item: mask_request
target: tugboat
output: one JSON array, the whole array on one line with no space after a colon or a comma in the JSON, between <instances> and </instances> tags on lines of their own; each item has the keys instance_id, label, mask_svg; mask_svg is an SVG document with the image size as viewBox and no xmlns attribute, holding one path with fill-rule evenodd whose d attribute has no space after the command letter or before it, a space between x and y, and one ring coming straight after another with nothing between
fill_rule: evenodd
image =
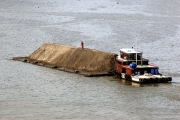
<instances>
[{"instance_id":1,"label":"tugboat","mask_svg":"<svg viewBox=\"0 0 180 120\"><path fill-rule=\"evenodd\" d=\"M129 81L132 81L140 83L161 83L168 82L172 81L172 77L168 77L163 75L159 73L159 67L155 65L151 64L149 64L149 60L142 57L142 55L143 53L132 48L130 49L124 48L126 49L120 49L120 56L117 56L116 58L116 62L114 70L114 74L119 77Z\"/></svg>"}]
</instances>

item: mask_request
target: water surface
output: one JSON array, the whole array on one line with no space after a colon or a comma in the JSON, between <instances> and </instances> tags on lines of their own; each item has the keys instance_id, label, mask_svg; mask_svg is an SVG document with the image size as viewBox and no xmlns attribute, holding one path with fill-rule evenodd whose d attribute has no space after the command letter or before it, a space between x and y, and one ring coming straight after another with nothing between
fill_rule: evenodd
<instances>
[{"instance_id":1,"label":"water surface","mask_svg":"<svg viewBox=\"0 0 180 120\"><path fill-rule=\"evenodd\" d=\"M37 1L33 0L24 1L20 0L13 1L9 0L2 0L0 6L0 61L0 119L22 120L26 119L30 120L39 119L47 120L52 119L116 119L134 120L141 119L149 119L153 120L162 119L173 119L178 120L180 117L180 70L179 66L180 62L180 45L179 41L180 37L180 2L177 0L166 1L162 0L154 1L156 0L104 0L95 1L81 0L74 1L70 0L63 1L53 0L55 1L46 0L48 1L41 0ZM95 49L116 53L118 54L120 48L129 48L133 47L144 52L144 57L149 59L151 63L158 65L160 68L160 72L173 77L172 83L148 84L140 85L136 83L128 82L115 77L85 77L77 74L73 74L34 65L10 60L13 56L28 56L44 43L57 43L76 46L80 46L80 41L85 41L85 47Z\"/></svg>"}]
</instances>

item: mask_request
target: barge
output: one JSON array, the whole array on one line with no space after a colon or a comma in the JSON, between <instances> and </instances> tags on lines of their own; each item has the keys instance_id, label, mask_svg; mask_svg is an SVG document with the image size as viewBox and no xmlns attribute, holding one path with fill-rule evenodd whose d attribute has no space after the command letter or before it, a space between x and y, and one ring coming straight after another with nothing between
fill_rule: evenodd
<instances>
[{"instance_id":1,"label":"barge","mask_svg":"<svg viewBox=\"0 0 180 120\"><path fill-rule=\"evenodd\" d=\"M165 76L159 73L159 67L155 65L151 64L149 64L149 60L142 57L142 55L143 53L132 48L131 49L123 48L125 49L120 49L120 56L118 56L116 57L116 61L114 69L114 74L118 77L127 80L139 83L159 83L170 82L172 81L172 77Z\"/></svg>"}]
</instances>

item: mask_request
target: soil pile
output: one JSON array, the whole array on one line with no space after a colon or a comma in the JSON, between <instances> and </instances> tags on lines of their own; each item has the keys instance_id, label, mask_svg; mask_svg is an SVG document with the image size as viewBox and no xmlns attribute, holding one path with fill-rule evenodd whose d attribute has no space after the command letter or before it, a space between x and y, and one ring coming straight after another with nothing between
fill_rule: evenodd
<instances>
[{"instance_id":1,"label":"soil pile","mask_svg":"<svg viewBox=\"0 0 180 120\"><path fill-rule=\"evenodd\" d=\"M85 49L79 48L81 47L78 48L70 46L67 46L59 44L45 44L35 51L29 56L29 60L32 61L36 61L47 64L54 65L57 67L65 68L69 69L78 70L95 73L112 73L115 62L115 58L117 55L112 53L104 52L101 51L84 48Z\"/></svg>"}]
</instances>

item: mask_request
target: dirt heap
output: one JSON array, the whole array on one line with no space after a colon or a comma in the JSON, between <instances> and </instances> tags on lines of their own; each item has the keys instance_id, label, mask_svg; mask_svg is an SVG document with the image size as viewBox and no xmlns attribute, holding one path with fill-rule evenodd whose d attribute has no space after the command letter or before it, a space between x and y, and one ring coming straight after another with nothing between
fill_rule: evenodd
<instances>
[{"instance_id":1,"label":"dirt heap","mask_svg":"<svg viewBox=\"0 0 180 120\"><path fill-rule=\"evenodd\" d=\"M104 52L96 50L94 50L86 48L82 49L81 47L76 48L76 47L62 45L60 44L45 44L31 54L27 59L30 61L36 61L33 63L41 63L45 64L52 65L58 68L63 68L80 71L95 73L112 73L115 62L115 58L117 55L112 53Z\"/></svg>"}]
</instances>

